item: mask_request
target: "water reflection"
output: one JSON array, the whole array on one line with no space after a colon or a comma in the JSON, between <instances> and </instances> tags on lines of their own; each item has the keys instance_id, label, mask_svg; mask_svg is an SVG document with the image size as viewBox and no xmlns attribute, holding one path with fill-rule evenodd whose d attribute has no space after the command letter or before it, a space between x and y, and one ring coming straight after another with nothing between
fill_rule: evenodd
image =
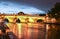
<instances>
[{"instance_id":1,"label":"water reflection","mask_svg":"<svg viewBox=\"0 0 60 39\"><path fill-rule=\"evenodd\" d=\"M6 33L2 34L1 34L0 38L3 39L45 39L45 35L46 31L45 33L46 29L45 31L46 27L45 29L45 24L41 23L7 23L2 25L1 23L1 26L5 25L9 28L7 30L6 28ZM2 27L2 29L3 29L3 28ZM8 32L7 33L7 31L8 31Z\"/></svg>"},{"instance_id":2,"label":"water reflection","mask_svg":"<svg viewBox=\"0 0 60 39\"><path fill-rule=\"evenodd\" d=\"M48 39L60 39L60 24L58 23L52 23L50 25L49 23L50 30L49 28L48 33L47 36L48 34Z\"/></svg>"},{"instance_id":3,"label":"water reflection","mask_svg":"<svg viewBox=\"0 0 60 39\"><path fill-rule=\"evenodd\" d=\"M13 28L12 33L11 32L7 33L12 35L9 35L10 38L12 39L14 37L13 34L16 36L17 36L18 39L45 39L45 25L44 24L40 24L40 23L16 23L17 25L15 25L15 28ZM12 25L10 26L10 24L9 25L10 27L13 27L14 25L12 26ZM16 32L16 31L18 31ZM12 34L12 33L14 33ZM14 32L13 31L14 31ZM16 39L16 38L15 39Z\"/></svg>"},{"instance_id":4,"label":"water reflection","mask_svg":"<svg viewBox=\"0 0 60 39\"><path fill-rule=\"evenodd\" d=\"M0 23L0 27L2 27L3 26L6 25L5 27L6 27L6 29L4 29L4 27L0 29L0 39L46 39L45 36L46 36L46 25L44 23L7 23L8 24ZM54 23L53 24L51 23L49 24L48 28L49 27L47 32L47 39L60 39L60 24L57 23ZM3 31L1 29L3 29ZM1 31L2 31L2 32Z\"/></svg>"}]
</instances>

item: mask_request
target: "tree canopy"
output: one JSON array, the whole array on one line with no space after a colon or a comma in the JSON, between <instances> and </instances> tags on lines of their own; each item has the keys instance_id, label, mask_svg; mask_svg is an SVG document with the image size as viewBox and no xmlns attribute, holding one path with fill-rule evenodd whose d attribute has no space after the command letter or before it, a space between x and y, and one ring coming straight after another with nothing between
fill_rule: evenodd
<instances>
[{"instance_id":1,"label":"tree canopy","mask_svg":"<svg viewBox=\"0 0 60 39\"><path fill-rule=\"evenodd\" d=\"M24 12L20 12L17 14L21 15L24 15Z\"/></svg>"},{"instance_id":2,"label":"tree canopy","mask_svg":"<svg viewBox=\"0 0 60 39\"><path fill-rule=\"evenodd\" d=\"M48 15L53 18L57 18L56 19L60 17L60 2L57 2L52 9L48 11Z\"/></svg>"}]
</instances>

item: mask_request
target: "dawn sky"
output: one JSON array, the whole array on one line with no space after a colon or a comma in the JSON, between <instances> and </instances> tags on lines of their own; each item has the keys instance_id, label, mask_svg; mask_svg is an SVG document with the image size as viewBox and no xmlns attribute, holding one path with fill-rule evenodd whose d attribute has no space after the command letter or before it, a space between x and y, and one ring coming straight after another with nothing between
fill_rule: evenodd
<instances>
[{"instance_id":1,"label":"dawn sky","mask_svg":"<svg viewBox=\"0 0 60 39\"><path fill-rule=\"evenodd\" d=\"M47 13L47 11L51 9L54 5L56 2L60 2L60 0L0 0L0 12L3 13L11 13L9 14L13 13L17 13L21 11L22 11L28 14L36 14L39 13L37 14L42 13Z\"/></svg>"}]
</instances>

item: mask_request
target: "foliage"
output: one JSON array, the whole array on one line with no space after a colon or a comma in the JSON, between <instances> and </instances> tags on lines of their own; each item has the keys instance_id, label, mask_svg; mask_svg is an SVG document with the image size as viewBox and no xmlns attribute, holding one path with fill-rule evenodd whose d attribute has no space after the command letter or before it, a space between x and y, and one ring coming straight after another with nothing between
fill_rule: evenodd
<instances>
[{"instance_id":1,"label":"foliage","mask_svg":"<svg viewBox=\"0 0 60 39\"><path fill-rule=\"evenodd\" d=\"M53 18L57 18L56 19L60 17L60 2L58 2L54 5L54 9L53 7L52 9L48 11L48 15Z\"/></svg>"},{"instance_id":2,"label":"foliage","mask_svg":"<svg viewBox=\"0 0 60 39\"><path fill-rule=\"evenodd\" d=\"M24 15L24 13L22 12L17 13L20 15Z\"/></svg>"}]
</instances>

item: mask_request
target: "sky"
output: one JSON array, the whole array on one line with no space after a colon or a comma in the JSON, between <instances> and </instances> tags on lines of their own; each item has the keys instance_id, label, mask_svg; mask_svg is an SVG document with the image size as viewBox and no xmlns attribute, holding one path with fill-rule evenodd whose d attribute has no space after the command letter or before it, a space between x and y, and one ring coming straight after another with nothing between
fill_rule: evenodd
<instances>
[{"instance_id":1,"label":"sky","mask_svg":"<svg viewBox=\"0 0 60 39\"><path fill-rule=\"evenodd\" d=\"M49 12L47 11L49 10L53 7L56 2L60 2L60 0L0 0L0 12L3 13L10 14L15 13L15 14L21 11L27 14L41 14Z\"/></svg>"}]
</instances>

